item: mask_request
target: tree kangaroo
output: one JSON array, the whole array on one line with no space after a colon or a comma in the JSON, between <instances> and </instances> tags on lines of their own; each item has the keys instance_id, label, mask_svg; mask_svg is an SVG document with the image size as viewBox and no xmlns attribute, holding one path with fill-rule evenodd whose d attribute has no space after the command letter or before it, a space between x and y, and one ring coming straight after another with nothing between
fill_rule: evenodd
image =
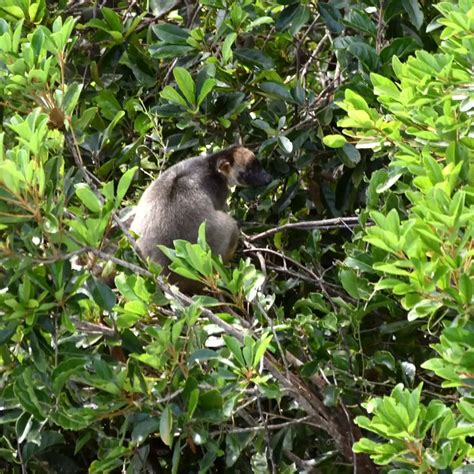
<instances>
[{"instance_id":1,"label":"tree kangaroo","mask_svg":"<svg viewBox=\"0 0 474 474\"><path fill-rule=\"evenodd\" d=\"M259 186L268 184L272 178L262 167L251 151L239 145L208 155L190 158L176 164L167 170L146 189L137 206L135 216L130 229L139 236L137 243L144 256L149 257L164 267L167 274L169 261L157 246L161 244L172 248L174 240L183 239L193 243L197 241L199 225L206 221L206 239L214 254L221 255L225 262L232 257L237 247L239 232L236 221L225 212L226 202L229 192L229 186ZM195 283L171 273L170 281L177 283L183 291L193 291L199 286Z\"/></svg>"}]
</instances>

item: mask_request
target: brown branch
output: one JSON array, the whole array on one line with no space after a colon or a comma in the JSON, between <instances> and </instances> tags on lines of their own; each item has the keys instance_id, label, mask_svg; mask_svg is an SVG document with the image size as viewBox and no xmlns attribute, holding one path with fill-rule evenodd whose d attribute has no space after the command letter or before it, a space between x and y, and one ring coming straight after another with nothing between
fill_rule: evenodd
<instances>
[{"instance_id":1,"label":"brown branch","mask_svg":"<svg viewBox=\"0 0 474 474\"><path fill-rule=\"evenodd\" d=\"M378 12L378 19L376 31L376 50L377 54L379 54L381 49L382 49L384 37L385 23L384 25L383 17L385 5L385 0L380 0L380 8Z\"/></svg>"},{"instance_id":2,"label":"brown branch","mask_svg":"<svg viewBox=\"0 0 474 474\"><path fill-rule=\"evenodd\" d=\"M345 228L356 226L359 222L359 217L347 217L345 218L339 218L325 219L317 221L305 221L293 223L287 223L260 233L249 237L248 240L252 242L259 239L267 237L283 230L292 229L308 229Z\"/></svg>"},{"instance_id":3,"label":"brown branch","mask_svg":"<svg viewBox=\"0 0 474 474\"><path fill-rule=\"evenodd\" d=\"M299 76L300 66L300 59L301 49L306 38L316 24L320 17L320 15L316 14L314 19L313 21L308 27L301 37L297 42L296 47L296 51L295 55L296 59L296 73L297 77Z\"/></svg>"},{"instance_id":4,"label":"brown branch","mask_svg":"<svg viewBox=\"0 0 474 474\"><path fill-rule=\"evenodd\" d=\"M75 318L71 318L71 321L78 330L87 334L91 334L102 335L105 337L113 338L118 336L117 332L113 329L109 327L102 325L79 320Z\"/></svg>"},{"instance_id":5,"label":"brown branch","mask_svg":"<svg viewBox=\"0 0 474 474\"><path fill-rule=\"evenodd\" d=\"M286 457L296 465L300 472L309 472L312 474L319 474L322 472L317 466L315 460L307 461L301 459L288 449L283 449L283 452ZM337 451L334 452L337 453Z\"/></svg>"},{"instance_id":6,"label":"brown branch","mask_svg":"<svg viewBox=\"0 0 474 474\"><path fill-rule=\"evenodd\" d=\"M312 416L306 416L301 418L289 421L276 424L267 424L266 427L262 425L258 426L229 428L225 428L218 431L214 431L209 434L212 436L219 435L223 433L230 434L247 433L258 432L268 430L277 430L288 427L301 424L306 424L311 425Z\"/></svg>"},{"instance_id":7,"label":"brown branch","mask_svg":"<svg viewBox=\"0 0 474 474\"><path fill-rule=\"evenodd\" d=\"M322 50L325 43L329 38L330 40L330 35L328 31L326 31L325 35L322 37L317 46L312 53L310 57L304 65L302 69L301 76L301 80L302 78L303 80L307 73L309 66L314 60L317 56Z\"/></svg>"},{"instance_id":8,"label":"brown branch","mask_svg":"<svg viewBox=\"0 0 474 474\"><path fill-rule=\"evenodd\" d=\"M247 242L243 242L248 248L244 250L243 249L243 253L265 253L277 256L285 262L285 269L287 261L301 270L307 273L313 278L317 281L321 280L321 278L317 276L314 272L304 266L297 261L290 257L289 257L281 252L276 251L272 249L266 248L258 248Z\"/></svg>"}]
</instances>

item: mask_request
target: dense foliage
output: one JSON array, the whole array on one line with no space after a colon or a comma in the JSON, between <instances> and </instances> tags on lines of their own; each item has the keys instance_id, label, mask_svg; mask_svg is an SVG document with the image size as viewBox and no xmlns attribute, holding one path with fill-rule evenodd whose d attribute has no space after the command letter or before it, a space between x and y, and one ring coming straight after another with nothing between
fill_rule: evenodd
<instances>
[{"instance_id":1,"label":"dense foliage","mask_svg":"<svg viewBox=\"0 0 474 474\"><path fill-rule=\"evenodd\" d=\"M474 414L474 264L474 8L469 0L433 5L412 0L311 2L306 0L88 1L3 0L0 5L0 253L1 469L10 472L207 472L460 472L473 460ZM208 250L203 227L198 243L177 242L170 253L175 271L206 283L207 291L191 299L165 283L155 264L141 260L127 226L127 211L159 171L184 158L238 142L252 148L275 179L264 189L236 190L229 205L244 234L237 259L226 266Z\"/></svg>"}]
</instances>

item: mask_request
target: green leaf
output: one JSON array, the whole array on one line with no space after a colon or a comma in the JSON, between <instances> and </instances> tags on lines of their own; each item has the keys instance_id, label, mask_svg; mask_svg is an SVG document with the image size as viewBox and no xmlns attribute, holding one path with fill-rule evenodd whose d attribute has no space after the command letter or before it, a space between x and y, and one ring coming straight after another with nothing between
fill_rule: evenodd
<instances>
[{"instance_id":1,"label":"green leaf","mask_svg":"<svg viewBox=\"0 0 474 474\"><path fill-rule=\"evenodd\" d=\"M247 33L248 32L252 30L258 26L265 24L270 24L274 22L273 18L269 16L261 16L250 22L246 29Z\"/></svg>"},{"instance_id":2,"label":"green leaf","mask_svg":"<svg viewBox=\"0 0 474 474\"><path fill-rule=\"evenodd\" d=\"M345 165L350 168L354 168L361 160L361 156L359 150L353 145L349 143L345 143L342 148L338 148L336 152L338 156ZM331 148L337 148L336 146Z\"/></svg>"},{"instance_id":3,"label":"green leaf","mask_svg":"<svg viewBox=\"0 0 474 474\"><path fill-rule=\"evenodd\" d=\"M418 49L420 45L414 38L410 37L405 37L401 38L396 38L387 45L380 53L380 57L383 63L390 64L393 56L399 59L405 56Z\"/></svg>"},{"instance_id":4,"label":"green leaf","mask_svg":"<svg viewBox=\"0 0 474 474\"><path fill-rule=\"evenodd\" d=\"M196 106L196 102L195 93L196 93L194 80L192 78L191 74L185 69L181 67L175 67L173 70L173 74L176 81L181 91L186 99L187 99L188 103L194 107Z\"/></svg>"},{"instance_id":5,"label":"green leaf","mask_svg":"<svg viewBox=\"0 0 474 474\"><path fill-rule=\"evenodd\" d=\"M223 401L221 393L217 390L210 390L200 395L199 403L199 407L205 410L210 410L208 411L217 410L222 410L223 406Z\"/></svg>"},{"instance_id":6,"label":"green leaf","mask_svg":"<svg viewBox=\"0 0 474 474\"><path fill-rule=\"evenodd\" d=\"M460 293L463 303L467 305L471 305L472 301L473 293L473 280L468 274L464 273L460 276L459 287Z\"/></svg>"},{"instance_id":7,"label":"green leaf","mask_svg":"<svg viewBox=\"0 0 474 474\"><path fill-rule=\"evenodd\" d=\"M173 441L173 417L171 409L169 405L167 405L161 414L159 426L160 436L164 444L171 448Z\"/></svg>"},{"instance_id":8,"label":"green leaf","mask_svg":"<svg viewBox=\"0 0 474 474\"><path fill-rule=\"evenodd\" d=\"M451 439L470 437L474 436L474 424L469 424L471 425L464 425L453 428L448 432L448 438Z\"/></svg>"},{"instance_id":9,"label":"green leaf","mask_svg":"<svg viewBox=\"0 0 474 474\"><path fill-rule=\"evenodd\" d=\"M243 63L249 66L254 67L258 69L264 70L273 69L274 65L273 59L258 49L238 48L234 50L234 55Z\"/></svg>"},{"instance_id":10,"label":"green leaf","mask_svg":"<svg viewBox=\"0 0 474 474\"><path fill-rule=\"evenodd\" d=\"M36 388L39 380L35 380L33 377L33 370L31 367L23 370L23 371L14 381L13 389L15 397L26 411L34 416L36 420L43 421L46 415L44 410L48 407L40 401L36 392Z\"/></svg>"},{"instance_id":11,"label":"green leaf","mask_svg":"<svg viewBox=\"0 0 474 474\"><path fill-rule=\"evenodd\" d=\"M201 278L193 271L179 262L175 261L170 267L172 271L183 277L196 281L201 281Z\"/></svg>"},{"instance_id":12,"label":"green leaf","mask_svg":"<svg viewBox=\"0 0 474 474\"><path fill-rule=\"evenodd\" d=\"M112 290L104 283L100 280L94 277L90 277L87 281L87 286L95 302L102 308L109 311L115 306L116 302L116 297Z\"/></svg>"},{"instance_id":13,"label":"green leaf","mask_svg":"<svg viewBox=\"0 0 474 474\"><path fill-rule=\"evenodd\" d=\"M361 110L367 112L368 115L370 112L367 102L363 97L350 89L346 89L345 92L345 101L349 104L355 109Z\"/></svg>"},{"instance_id":14,"label":"green leaf","mask_svg":"<svg viewBox=\"0 0 474 474\"><path fill-rule=\"evenodd\" d=\"M113 131L116 126L121 120L125 115L125 111L121 110L116 113L111 121L103 133L102 141L102 145L108 143L111 137Z\"/></svg>"},{"instance_id":15,"label":"green leaf","mask_svg":"<svg viewBox=\"0 0 474 474\"><path fill-rule=\"evenodd\" d=\"M257 347L255 351L254 359L253 363L253 367L256 368L264 355L268 347L269 346L273 336L270 334L260 339L257 343Z\"/></svg>"},{"instance_id":16,"label":"green leaf","mask_svg":"<svg viewBox=\"0 0 474 474\"><path fill-rule=\"evenodd\" d=\"M394 83L390 80L380 75L375 73L371 73L370 76L371 81L374 87L374 91L376 95L380 96L389 97L398 101L400 98L400 91Z\"/></svg>"},{"instance_id":17,"label":"green leaf","mask_svg":"<svg viewBox=\"0 0 474 474\"><path fill-rule=\"evenodd\" d=\"M408 313L407 317L409 321L413 321L419 318L429 316L433 314L442 307L442 304L439 302L427 299L422 299L420 302L416 303L412 309Z\"/></svg>"},{"instance_id":18,"label":"green leaf","mask_svg":"<svg viewBox=\"0 0 474 474\"><path fill-rule=\"evenodd\" d=\"M25 15L22 9L18 6L12 6L1 6L0 8L4 10L4 11L17 18L18 19L22 19L26 16Z\"/></svg>"},{"instance_id":19,"label":"green leaf","mask_svg":"<svg viewBox=\"0 0 474 474\"><path fill-rule=\"evenodd\" d=\"M199 225L198 233L197 244L206 252L210 250L210 248L206 240L206 223L205 221Z\"/></svg>"},{"instance_id":20,"label":"green leaf","mask_svg":"<svg viewBox=\"0 0 474 474\"><path fill-rule=\"evenodd\" d=\"M67 91L64 97L63 102L63 109L67 115L71 115L74 111L80 97L82 89L82 84L73 83L68 85Z\"/></svg>"},{"instance_id":21,"label":"green leaf","mask_svg":"<svg viewBox=\"0 0 474 474\"><path fill-rule=\"evenodd\" d=\"M294 101L289 88L285 85L277 82L273 82L267 81L269 82L262 82L259 86L262 91L269 95L274 97L283 99L288 102L292 102Z\"/></svg>"},{"instance_id":22,"label":"green leaf","mask_svg":"<svg viewBox=\"0 0 474 474\"><path fill-rule=\"evenodd\" d=\"M232 59L233 55L232 50L232 46L234 42L237 37L236 33L233 32L229 34L226 37L225 41L223 42L222 49L221 49L224 62L225 63L227 63Z\"/></svg>"},{"instance_id":23,"label":"green leaf","mask_svg":"<svg viewBox=\"0 0 474 474\"><path fill-rule=\"evenodd\" d=\"M352 55L358 59L360 63L364 68L368 72L379 69L380 62L379 57L376 51L373 47L366 43L361 41L354 41L350 43L347 49Z\"/></svg>"},{"instance_id":24,"label":"green leaf","mask_svg":"<svg viewBox=\"0 0 474 474\"><path fill-rule=\"evenodd\" d=\"M318 8L321 15L329 30L333 33L338 33L342 32L343 28L342 20L342 16L340 12L333 4L327 3L318 2Z\"/></svg>"},{"instance_id":25,"label":"green leaf","mask_svg":"<svg viewBox=\"0 0 474 474\"><path fill-rule=\"evenodd\" d=\"M16 194L20 191L21 185L20 183L24 183L25 179L24 175L18 170L15 164L11 161L5 161L0 163L0 182L4 183L7 188L14 194Z\"/></svg>"},{"instance_id":26,"label":"green leaf","mask_svg":"<svg viewBox=\"0 0 474 474\"><path fill-rule=\"evenodd\" d=\"M424 15L419 3L418 0L402 0L403 7L407 13L410 21L419 31L424 21Z\"/></svg>"},{"instance_id":27,"label":"green leaf","mask_svg":"<svg viewBox=\"0 0 474 474\"><path fill-rule=\"evenodd\" d=\"M279 136L278 138L278 142L281 148L284 152L288 154L292 153L293 149L293 145L292 143L287 137L283 136Z\"/></svg>"},{"instance_id":28,"label":"green leaf","mask_svg":"<svg viewBox=\"0 0 474 474\"><path fill-rule=\"evenodd\" d=\"M279 14L276 22L276 26L277 30L282 31L289 27L296 14L298 10L299 5L298 3L294 3L285 7Z\"/></svg>"},{"instance_id":29,"label":"green leaf","mask_svg":"<svg viewBox=\"0 0 474 474\"><path fill-rule=\"evenodd\" d=\"M372 454L373 452L377 452L378 447L382 445L366 438L362 438L353 445L353 451L356 453L368 453ZM365 417L356 417L355 421L360 427L363 419L368 419Z\"/></svg>"},{"instance_id":30,"label":"green leaf","mask_svg":"<svg viewBox=\"0 0 474 474\"><path fill-rule=\"evenodd\" d=\"M45 41L45 34L43 29L38 28L33 34L32 36L31 43L33 50L35 58L38 60L45 52L43 48Z\"/></svg>"},{"instance_id":31,"label":"green leaf","mask_svg":"<svg viewBox=\"0 0 474 474\"><path fill-rule=\"evenodd\" d=\"M352 28L368 34L375 38L376 34L376 27L374 23L370 18L367 13L362 10L355 8L351 8L348 13L347 17L343 23Z\"/></svg>"},{"instance_id":32,"label":"green leaf","mask_svg":"<svg viewBox=\"0 0 474 474\"><path fill-rule=\"evenodd\" d=\"M394 357L390 352L382 350L376 352L373 356L373 361L375 364L387 366L386 367L393 372L395 372L396 368L396 362Z\"/></svg>"},{"instance_id":33,"label":"green leaf","mask_svg":"<svg viewBox=\"0 0 474 474\"><path fill-rule=\"evenodd\" d=\"M189 32L185 29L171 23L163 23L152 26L152 30L160 40L169 43L176 45L187 45L187 41L189 37Z\"/></svg>"},{"instance_id":34,"label":"green leaf","mask_svg":"<svg viewBox=\"0 0 474 474\"><path fill-rule=\"evenodd\" d=\"M118 32L122 32L122 22L120 17L115 11L110 8L106 7L102 7L104 8L101 8L101 12L106 21L110 27L114 30Z\"/></svg>"},{"instance_id":35,"label":"green leaf","mask_svg":"<svg viewBox=\"0 0 474 474\"><path fill-rule=\"evenodd\" d=\"M179 442L177 442L174 448L173 452L172 461L172 465L171 474L178 474L179 466L181 458L181 447Z\"/></svg>"},{"instance_id":36,"label":"green leaf","mask_svg":"<svg viewBox=\"0 0 474 474\"><path fill-rule=\"evenodd\" d=\"M136 165L134 168L128 169L121 177L117 189L117 194L115 200L115 204L117 208L119 206L128 190L138 168Z\"/></svg>"},{"instance_id":37,"label":"green leaf","mask_svg":"<svg viewBox=\"0 0 474 474\"><path fill-rule=\"evenodd\" d=\"M53 379L52 388L54 393L58 395L66 382L75 374L79 376L84 369L85 364L87 363L87 359L85 358L72 357L62 362L53 370L52 375L52 381Z\"/></svg>"},{"instance_id":38,"label":"green leaf","mask_svg":"<svg viewBox=\"0 0 474 474\"><path fill-rule=\"evenodd\" d=\"M173 44L171 45L154 45L149 48L150 54L154 58L164 59L175 58L187 55L194 50L194 47L186 44L183 45L179 44Z\"/></svg>"},{"instance_id":39,"label":"green leaf","mask_svg":"<svg viewBox=\"0 0 474 474\"><path fill-rule=\"evenodd\" d=\"M102 209L102 205L98 197L90 188L88 184L84 183L79 183L75 185L75 192L78 197L85 206L92 212L96 213L100 213L101 209Z\"/></svg>"},{"instance_id":40,"label":"green leaf","mask_svg":"<svg viewBox=\"0 0 474 474\"><path fill-rule=\"evenodd\" d=\"M385 222L384 229L387 230L398 237L397 238L398 240L400 233L400 220L397 209L393 209L391 210L390 210L386 217Z\"/></svg>"},{"instance_id":41,"label":"green leaf","mask_svg":"<svg viewBox=\"0 0 474 474\"><path fill-rule=\"evenodd\" d=\"M199 92L197 103L197 106L200 106L209 93L213 90L216 84L216 80L212 79L206 79L203 84Z\"/></svg>"},{"instance_id":42,"label":"green leaf","mask_svg":"<svg viewBox=\"0 0 474 474\"><path fill-rule=\"evenodd\" d=\"M98 474L107 473L112 471L122 465L123 461L122 457L129 453L128 452L129 448L118 446L105 452L107 453L103 459L98 459L92 462L89 468L89 474Z\"/></svg>"},{"instance_id":43,"label":"green leaf","mask_svg":"<svg viewBox=\"0 0 474 474\"><path fill-rule=\"evenodd\" d=\"M339 271L339 276L342 285L345 291L352 297L356 299L360 299L360 295L358 287L359 279L356 273L353 270L348 269Z\"/></svg>"},{"instance_id":44,"label":"green leaf","mask_svg":"<svg viewBox=\"0 0 474 474\"><path fill-rule=\"evenodd\" d=\"M376 191L379 194L384 192L390 189L393 185L397 183L400 178L402 177L402 173L397 173L390 176L387 176L387 179L382 183L377 186Z\"/></svg>"},{"instance_id":45,"label":"green leaf","mask_svg":"<svg viewBox=\"0 0 474 474\"><path fill-rule=\"evenodd\" d=\"M165 99L176 104L181 105L187 108L188 108L188 105L186 101L181 94L178 93L175 89L170 86L165 86L165 88L160 92L160 96Z\"/></svg>"},{"instance_id":46,"label":"green leaf","mask_svg":"<svg viewBox=\"0 0 474 474\"><path fill-rule=\"evenodd\" d=\"M190 392L188 403L187 413L188 419L192 419L193 415L198 404L200 391L197 387Z\"/></svg>"},{"instance_id":47,"label":"green leaf","mask_svg":"<svg viewBox=\"0 0 474 474\"><path fill-rule=\"evenodd\" d=\"M155 417L151 417L143 420L139 422L134 426L131 436L132 442L138 445L142 444L146 441L150 434L153 434L161 430L161 418Z\"/></svg>"},{"instance_id":48,"label":"green leaf","mask_svg":"<svg viewBox=\"0 0 474 474\"><path fill-rule=\"evenodd\" d=\"M457 405L459 409L459 410L464 418L471 423L474 423L474 404L467 401L467 400L464 399L459 401Z\"/></svg>"},{"instance_id":49,"label":"green leaf","mask_svg":"<svg viewBox=\"0 0 474 474\"><path fill-rule=\"evenodd\" d=\"M231 352L235 358L237 362L240 367L245 367L246 365L245 361L242 354L241 345L239 341L235 338L231 336L224 335L223 338L225 343L227 347Z\"/></svg>"}]
</instances>

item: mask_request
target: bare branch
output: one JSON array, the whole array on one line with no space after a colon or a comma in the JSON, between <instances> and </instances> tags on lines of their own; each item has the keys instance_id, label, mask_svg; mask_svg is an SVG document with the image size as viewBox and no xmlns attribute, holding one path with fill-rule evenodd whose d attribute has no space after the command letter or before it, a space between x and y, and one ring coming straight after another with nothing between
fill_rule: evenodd
<instances>
[{"instance_id":1,"label":"bare branch","mask_svg":"<svg viewBox=\"0 0 474 474\"><path fill-rule=\"evenodd\" d=\"M385 6L385 0L380 0L380 7L378 11L378 16L376 39L376 50L377 54L379 54L383 46L385 29L385 24L383 19Z\"/></svg>"},{"instance_id":2,"label":"bare branch","mask_svg":"<svg viewBox=\"0 0 474 474\"><path fill-rule=\"evenodd\" d=\"M325 43L330 37L330 36L327 30L325 34L323 37L322 37L317 46L312 53L310 57L304 65L302 69L301 76L302 80L304 78L310 65L315 59L317 56L322 50Z\"/></svg>"},{"instance_id":3,"label":"bare branch","mask_svg":"<svg viewBox=\"0 0 474 474\"><path fill-rule=\"evenodd\" d=\"M71 318L71 321L78 330L87 334L91 334L102 335L106 337L117 337L117 332L113 329L109 327L103 325L92 323L85 321L81 321L76 318Z\"/></svg>"},{"instance_id":4,"label":"bare branch","mask_svg":"<svg viewBox=\"0 0 474 474\"><path fill-rule=\"evenodd\" d=\"M234 434L241 433L246 433L259 432L267 430L277 430L288 427L301 424L307 424L311 425L312 416L306 416L301 418L277 424L271 424L247 427L243 427L225 428L223 430L215 431L209 433L213 436L218 435L223 433L230 433Z\"/></svg>"},{"instance_id":5,"label":"bare branch","mask_svg":"<svg viewBox=\"0 0 474 474\"><path fill-rule=\"evenodd\" d=\"M292 223L287 223L260 233L249 237L248 240L252 242L259 239L267 237L283 230L292 229L316 229L339 228L346 228L358 225L359 221L359 217L347 217L345 218L339 218L325 219L317 221L307 221Z\"/></svg>"}]
</instances>

